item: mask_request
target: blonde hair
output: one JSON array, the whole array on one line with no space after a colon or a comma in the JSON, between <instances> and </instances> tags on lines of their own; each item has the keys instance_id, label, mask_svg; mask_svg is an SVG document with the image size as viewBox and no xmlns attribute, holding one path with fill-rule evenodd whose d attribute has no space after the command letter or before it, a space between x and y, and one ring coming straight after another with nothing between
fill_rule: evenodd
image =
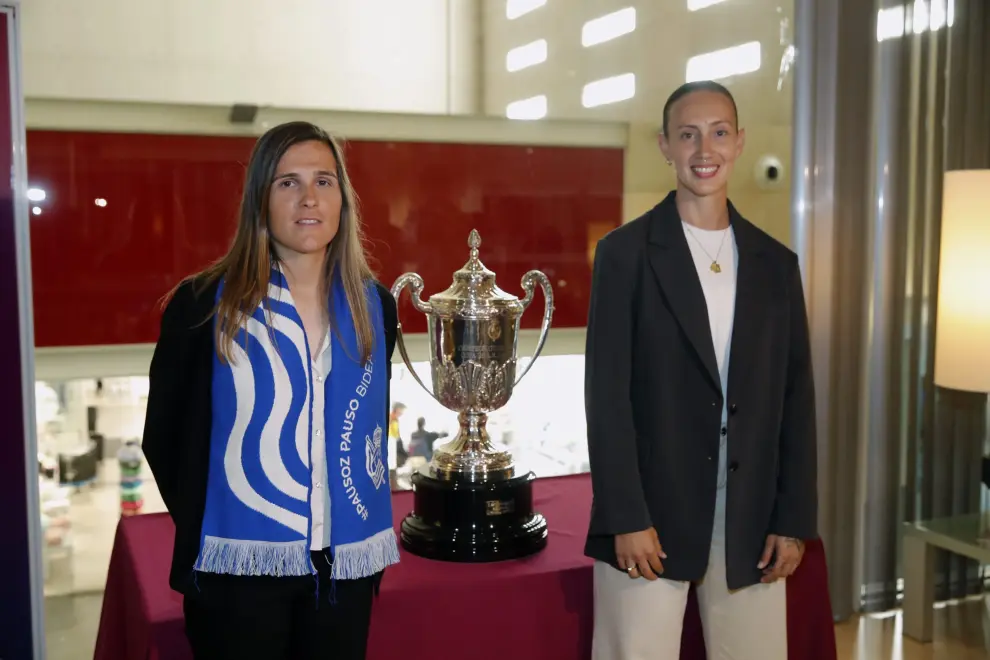
<instances>
[{"instance_id":1,"label":"blonde hair","mask_svg":"<svg viewBox=\"0 0 990 660\"><path fill-rule=\"evenodd\" d=\"M321 287L324 298L329 300L333 293L332 282L338 271L354 324L362 365L370 359L374 337L366 286L374 277L365 255L358 201L347 173L342 150L334 139L322 129L307 122L291 122L274 127L261 136L252 150L241 200L237 230L227 254L203 271L187 279L203 289L222 278L225 284L213 312L216 318L215 343L218 356L225 362L233 362L233 342L238 330L246 327L247 320L267 297L272 269L277 260L269 227L269 196L279 162L289 148L302 142L317 141L326 145L334 156L342 199L339 228L327 250ZM330 306L330 322L333 327L336 321Z\"/></svg>"}]
</instances>

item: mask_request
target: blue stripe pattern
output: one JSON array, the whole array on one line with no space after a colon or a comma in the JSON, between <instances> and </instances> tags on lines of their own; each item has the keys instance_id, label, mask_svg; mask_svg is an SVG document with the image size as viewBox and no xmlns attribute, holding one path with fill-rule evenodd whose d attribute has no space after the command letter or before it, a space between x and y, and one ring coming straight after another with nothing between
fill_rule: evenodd
<instances>
[{"instance_id":1,"label":"blue stripe pattern","mask_svg":"<svg viewBox=\"0 0 990 660\"><path fill-rule=\"evenodd\" d=\"M382 486L382 461L386 459L381 439L386 409L384 367L374 373L374 362L385 363L381 336L376 337L372 360L366 365L358 364L356 335L340 280L334 282L331 316L334 320L334 338L330 343L333 371L322 383L315 383L306 332L283 275L276 269L272 273L268 296L235 335L234 358L228 365L214 355L213 402L209 475L200 553L195 570L238 575L301 575L314 572L308 551L321 548L328 539L336 578L347 579L369 576L398 561L397 543L391 525L390 492ZM381 303L372 284L368 291L374 328L381 328ZM322 435L314 434L314 397L323 402ZM336 432L345 426L353 429L349 443L337 442Z\"/></svg>"}]
</instances>

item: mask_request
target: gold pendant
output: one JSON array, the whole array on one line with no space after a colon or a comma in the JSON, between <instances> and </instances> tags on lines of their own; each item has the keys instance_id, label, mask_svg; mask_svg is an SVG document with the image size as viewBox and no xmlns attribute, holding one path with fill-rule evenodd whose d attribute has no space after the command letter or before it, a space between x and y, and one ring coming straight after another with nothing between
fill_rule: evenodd
<instances>
[{"instance_id":1,"label":"gold pendant","mask_svg":"<svg viewBox=\"0 0 990 660\"><path fill-rule=\"evenodd\" d=\"M717 261L713 261L710 267L710 270L715 273L719 273L721 272L721 268Z\"/></svg>"}]
</instances>

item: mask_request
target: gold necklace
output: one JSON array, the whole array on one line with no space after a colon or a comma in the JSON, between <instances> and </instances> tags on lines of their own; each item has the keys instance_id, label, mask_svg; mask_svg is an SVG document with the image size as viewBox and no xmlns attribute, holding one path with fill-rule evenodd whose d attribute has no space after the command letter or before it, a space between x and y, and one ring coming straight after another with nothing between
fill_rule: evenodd
<instances>
[{"instance_id":1,"label":"gold necklace","mask_svg":"<svg viewBox=\"0 0 990 660\"><path fill-rule=\"evenodd\" d=\"M685 223L688 229L689 234L693 237L697 244L711 261L711 264L709 268L712 272L717 274L722 272L720 264L718 262L718 258L723 247L728 233L728 228L724 230L722 240L714 257L708 252L700 240L694 233L690 226Z\"/></svg>"}]
</instances>

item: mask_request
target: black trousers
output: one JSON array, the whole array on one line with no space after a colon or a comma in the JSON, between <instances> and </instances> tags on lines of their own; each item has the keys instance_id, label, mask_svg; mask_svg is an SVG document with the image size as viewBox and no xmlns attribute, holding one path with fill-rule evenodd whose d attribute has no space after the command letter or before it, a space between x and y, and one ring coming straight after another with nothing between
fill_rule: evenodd
<instances>
[{"instance_id":1,"label":"black trousers","mask_svg":"<svg viewBox=\"0 0 990 660\"><path fill-rule=\"evenodd\" d=\"M289 577L262 577L226 576L198 573L195 587L184 599L185 630L196 660L291 660L365 660L372 602L382 575L356 580L339 580L332 582L322 571L319 576Z\"/></svg>"}]
</instances>

